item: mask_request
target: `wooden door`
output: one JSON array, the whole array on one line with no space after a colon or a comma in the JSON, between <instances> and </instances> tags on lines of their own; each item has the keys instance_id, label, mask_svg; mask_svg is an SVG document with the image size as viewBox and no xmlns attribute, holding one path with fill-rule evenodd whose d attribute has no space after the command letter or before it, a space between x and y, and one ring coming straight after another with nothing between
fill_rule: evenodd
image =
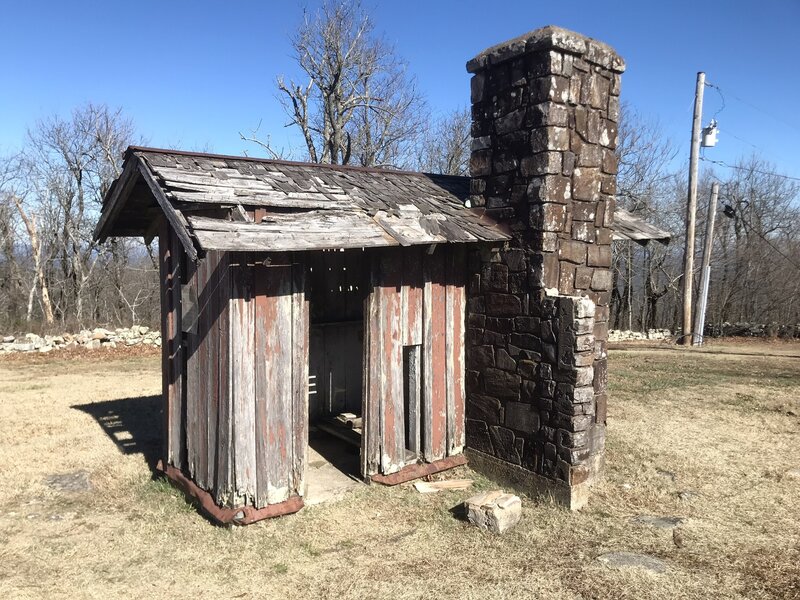
<instances>
[{"instance_id":1,"label":"wooden door","mask_svg":"<svg viewBox=\"0 0 800 600\"><path fill-rule=\"evenodd\" d=\"M240 253L231 257L230 342L229 348L231 366L229 419L220 435L220 452L228 452L224 481L228 484L222 489L231 505L252 504L258 508L285 501L294 496L303 494L307 447L307 386L308 310L304 294L304 266L296 257L291 255L256 256Z\"/></svg>"},{"instance_id":2,"label":"wooden door","mask_svg":"<svg viewBox=\"0 0 800 600\"><path fill-rule=\"evenodd\" d=\"M388 475L420 460L431 463L462 452L464 441L464 302L463 253L460 249L438 248L432 255L414 247L373 252L371 261L372 287L365 303L364 362L364 436L362 442L362 471L365 477L377 474Z\"/></svg>"}]
</instances>

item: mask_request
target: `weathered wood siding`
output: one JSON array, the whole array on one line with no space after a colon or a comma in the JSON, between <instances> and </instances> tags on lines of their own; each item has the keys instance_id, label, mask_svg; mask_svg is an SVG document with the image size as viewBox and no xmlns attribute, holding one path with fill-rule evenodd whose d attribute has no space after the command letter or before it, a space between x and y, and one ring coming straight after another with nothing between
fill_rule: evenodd
<instances>
[{"instance_id":1,"label":"weathered wood siding","mask_svg":"<svg viewBox=\"0 0 800 600\"><path fill-rule=\"evenodd\" d=\"M300 255L282 254L271 256L249 253L231 253L230 343L231 369L231 412L229 482L228 503L232 505L250 504L258 508L285 501L291 496L303 494L303 480L307 451L308 309L304 297L304 267Z\"/></svg>"},{"instance_id":2,"label":"weathered wood siding","mask_svg":"<svg viewBox=\"0 0 800 600\"><path fill-rule=\"evenodd\" d=\"M162 373L162 395L165 403L164 408L165 421L164 426L164 459L167 464L181 468L185 468L184 396L183 357L181 338L181 265L182 250L179 242L169 226L164 221L159 233L159 265L161 284Z\"/></svg>"},{"instance_id":3,"label":"weathered wood siding","mask_svg":"<svg viewBox=\"0 0 800 600\"><path fill-rule=\"evenodd\" d=\"M394 473L417 459L413 452L417 434L421 437L421 458L428 463L462 452L464 441L464 270L463 253L457 248L439 247L431 254L419 248L390 249L373 252L371 261L372 289L366 301L364 408L365 424L362 451L362 468L365 476ZM418 380L422 392L417 400L416 390L404 389ZM404 364L404 358L412 360L420 355L420 364ZM415 419L409 430L406 418ZM419 431L416 427L415 414L419 414Z\"/></svg>"},{"instance_id":4,"label":"weathered wood siding","mask_svg":"<svg viewBox=\"0 0 800 600\"><path fill-rule=\"evenodd\" d=\"M210 492L221 507L249 505L261 508L303 493L307 449L308 305L304 296L305 275L302 263L293 261L302 255L285 254L268 257L251 253L208 252L195 263L185 260L179 243L166 226L162 232L161 252L163 352L163 385L166 404L166 462L181 469L200 487ZM181 321L181 294L192 301L192 322Z\"/></svg>"},{"instance_id":5,"label":"weathered wood siding","mask_svg":"<svg viewBox=\"0 0 800 600\"><path fill-rule=\"evenodd\" d=\"M187 459L184 469L201 488L211 491L226 487L227 481L218 478L218 466L227 464L229 451L227 430L229 398L230 365L228 360L230 283L228 254L219 252L209 252L196 263L186 261L184 298L191 298L195 303L191 316L194 322L188 322L189 314L184 315L184 345L186 377L185 395L186 415L185 435L186 439Z\"/></svg>"},{"instance_id":6,"label":"weathered wood siding","mask_svg":"<svg viewBox=\"0 0 800 600\"><path fill-rule=\"evenodd\" d=\"M164 295L165 367L164 391L167 404L169 462L184 471L223 506L251 505L259 508L303 494L307 447L308 410L309 304L306 295L306 260L304 254L280 254L207 252L196 264L186 260L181 273L181 248L166 229L161 259ZM439 247L432 254L420 248L389 249L371 252L364 266L371 274L370 292L365 303L362 474L391 474L420 459L429 463L462 452L464 432L464 254L457 248ZM184 298L192 298L181 335L181 276L185 285Z\"/></svg>"},{"instance_id":7,"label":"weathered wood siding","mask_svg":"<svg viewBox=\"0 0 800 600\"><path fill-rule=\"evenodd\" d=\"M256 327L253 270L248 253L231 253L231 275L232 285L230 305L231 393L232 415L232 470L234 486L232 501L234 505L246 504L255 499L257 491L256 453L255 348L255 331Z\"/></svg>"},{"instance_id":8,"label":"weathered wood siding","mask_svg":"<svg viewBox=\"0 0 800 600\"><path fill-rule=\"evenodd\" d=\"M465 400L466 396L465 385L465 311L466 307L465 270L466 252L464 246L453 246L448 251L446 273L446 317L445 321L447 380L447 456L459 454L463 450L465 443Z\"/></svg>"}]
</instances>

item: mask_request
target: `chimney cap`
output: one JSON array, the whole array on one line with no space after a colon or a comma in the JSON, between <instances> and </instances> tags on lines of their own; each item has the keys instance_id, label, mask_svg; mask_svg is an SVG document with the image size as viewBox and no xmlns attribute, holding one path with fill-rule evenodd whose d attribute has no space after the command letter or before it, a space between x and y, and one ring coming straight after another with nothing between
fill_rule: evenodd
<instances>
[{"instance_id":1,"label":"chimney cap","mask_svg":"<svg viewBox=\"0 0 800 600\"><path fill-rule=\"evenodd\" d=\"M618 73L622 73L625 69L625 63L612 47L606 44L572 31L556 26L547 26L529 32L510 40L501 43L484 50L466 64L467 72L475 73L491 65L495 65L512 59L530 52L552 49L583 57L587 61L601 66Z\"/></svg>"}]
</instances>

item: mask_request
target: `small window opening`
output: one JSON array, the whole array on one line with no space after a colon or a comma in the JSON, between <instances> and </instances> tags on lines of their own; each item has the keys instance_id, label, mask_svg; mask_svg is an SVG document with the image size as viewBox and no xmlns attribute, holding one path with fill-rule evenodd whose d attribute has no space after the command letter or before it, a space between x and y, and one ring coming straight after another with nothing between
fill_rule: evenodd
<instances>
[{"instance_id":1,"label":"small window opening","mask_svg":"<svg viewBox=\"0 0 800 600\"><path fill-rule=\"evenodd\" d=\"M404 413L405 447L412 463L421 455L422 424L424 420L421 417L422 376L421 367L421 346L417 345L403 347L404 398Z\"/></svg>"}]
</instances>

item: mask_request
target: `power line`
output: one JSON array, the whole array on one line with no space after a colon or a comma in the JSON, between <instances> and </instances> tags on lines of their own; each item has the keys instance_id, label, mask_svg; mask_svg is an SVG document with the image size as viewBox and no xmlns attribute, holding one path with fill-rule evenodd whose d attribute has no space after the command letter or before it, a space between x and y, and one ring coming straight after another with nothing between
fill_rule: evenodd
<instances>
[{"instance_id":1,"label":"power line","mask_svg":"<svg viewBox=\"0 0 800 600\"><path fill-rule=\"evenodd\" d=\"M800 177L796 177L778 173L736 165L732 165L720 160L714 160L701 156L700 160L735 170L744 171L768 175L795 181L800 181Z\"/></svg>"},{"instance_id":2,"label":"power line","mask_svg":"<svg viewBox=\"0 0 800 600\"><path fill-rule=\"evenodd\" d=\"M717 86L706 82L705 85L712 88L716 90L719 96L722 103L721 107L714 113L712 119L714 119L725 109L726 105L725 98L721 89Z\"/></svg>"},{"instance_id":3,"label":"power line","mask_svg":"<svg viewBox=\"0 0 800 600\"><path fill-rule=\"evenodd\" d=\"M777 247L764 235L755 230L744 218L740 218L742 225L760 238L774 251L782 257L793 266L800 271L800 264L796 262ZM712 160L701 157L701 160L714 163L723 166L735 169L744 170L751 170L741 167L729 165L721 161ZM738 212L732 207L726 204L726 209L724 213L732 218L738 216ZM773 175L780 177L784 177L788 179L800 180L800 178L797 178L769 172L757 170L752 170L759 173ZM712 172L709 174L720 183L726 183ZM732 215L728 215L728 209L732 210Z\"/></svg>"},{"instance_id":4,"label":"power line","mask_svg":"<svg viewBox=\"0 0 800 600\"><path fill-rule=\"evenodd\" d=\"M744 218L740 218L740 222L753 233L763 240L770 248L782 257L793 266L800 271L800 264L796 262L788 256L771 242L766 236L755 230ZM702 160L730 168L742 170L751 170L755 172L777 176L800 181L800 178L797 178L774 173L730 165L720 161L708 159L700 157ZM738 214L734 208L726 204L726 208L725 212L726 216L736 217ZM712 172L709 174L720 183L726 183ZM728 209L732 210L732 215L728 215Z\"/></svg>"},{"instance_id":5,"label":"power line","mask_svg":"<svg viewBox=\"0 0 800 600\"><path fill-rule=\"evenodd\" d=\"M724 167L743 171L747 171L774 176L790 180L800 181L800 178L783 174L727 164L723 161L706 158L703 151L700 156L700 160L713 163ZM780 122L796 128L796 125L778 117L734 95L729 93L729 96L748 106L765 114ZM708 82L704 82L705 86L716 90L723 105L714 113L713 121L726 107L726 101L725 96L721 87L715 84ZM764 152L764 150L755 144L734 134L725 129L724 133L741 142L748 145L757 150Z\"/></svg>"},{"instance_id":6,"label":"power line","mask_svg":"<svg viewBox=\"0 0 800 600\"><path fill-rule=\"evenodd\" d=\"M722 129L721 132L733 138L762 152L765 152L764 149L756 145L749 141L737 136L726 129Z\"/></svg>"},{"instance_id":7,"label":"power line","mask_svg":"<svg viewBox=\"0 0 800 600\"><path fill-rule=\"evenodd\" d=\"M743 224L759 237L771 248L793 266L800 271L800 263L796 262L783 252L777 247L771 243L767 237L762 234L758 232L751 226L742 219Z\"/></svg>"},{"instance_id":8,"label":"power line","mask_svg":"<svg viewBox=\"0 0 800 600\"><path fill-rule=\"evenodd\" d=\"M791 127L799 131L800 131L800 126L775 115L770 112L736 96L730 92L726 92L728 96L770 117L775 120ZM706 86L716 89L720 94L723 99L723 109L724 107L724 98L722 95L722 89L717 85L707 82Z\"/></svg>"},{"instance_id":9,"label":"power line","mask_svg":"<svg viewBox=\"0 0 800 600\"><path fill-rule=\"evenodd\" d=\"M728 95L742 103L771 117L777 121L797 129L796 124L791 123L734 95L729 93ZM726 103L725 96L721 87L715 84L706 82L705 85L716 90L723 105L714 113L714 119L726 108ZM725 128L723 133L759 151L764 152L764 149L751 142L736 135ZM791 179L798 179L791 177L785 176L775 173L771 173L761 172L764 174L770 174L785 177Z\"/></svg>"},{"instance_id":10,"label":"power line","mask_svg":"<svg viewBox=\"0 0 800 600\"><path fill-rule=\"evenodd\" d=\"M756 230L743 218L739 219L739 220L745 228L749 229L753 233L763 240L770 248L782 257L793 266L800 271L800 263L796 262L772 243L766 236ZM738 216L738 212L732 207L726 204L724 213L728 216L729 210L732 212L732 218Z\"/></svg>"}]
</instances>

